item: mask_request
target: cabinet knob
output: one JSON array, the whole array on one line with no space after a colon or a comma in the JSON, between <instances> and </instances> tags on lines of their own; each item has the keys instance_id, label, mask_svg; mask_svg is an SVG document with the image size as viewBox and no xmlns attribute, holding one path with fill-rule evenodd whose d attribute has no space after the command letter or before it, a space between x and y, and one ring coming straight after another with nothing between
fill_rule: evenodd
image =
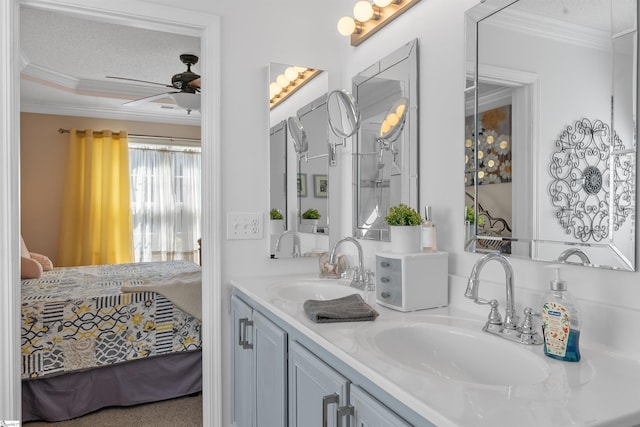
<instances>
[{"instance_id":1,"label":"cabinet knob","mask_svg":"<svg viewBox=\"0 0 640 427\"><path fill-rule=\"evenodd\" d=\"M386 298L385 299L390 297L391 296L389 292L382 292L381 295L382 298Z\"/></svg>"},{"instance_id":2,"label":"cabinet knob","mask_svg":"<svg viewBox=\"0 0 640 427\"><path fill-rule=\"evenodd\" d=\"M386 268L388 268L392 265L389 262L383 261L380 263L381 267Z\"/></svg>"},{"instance_id":3,"label":"cabinet knob","mask_svg":"<svg viewBox=\"0 0 640 427\"><path fill-rule=\"evenodd\" d=\"M381 277L380 280L382 283L386 283L390 282L390 279L387 277Z\"/></svg>"}]
</instances>

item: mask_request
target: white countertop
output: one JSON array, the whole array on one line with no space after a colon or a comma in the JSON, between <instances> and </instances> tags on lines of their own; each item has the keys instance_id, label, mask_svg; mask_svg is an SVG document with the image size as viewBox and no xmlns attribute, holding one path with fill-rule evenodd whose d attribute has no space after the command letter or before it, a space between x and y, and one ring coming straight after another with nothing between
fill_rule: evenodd
<instances>
[{"instance_id":1,"label":"white countertop","mask_svg":"<svg viewBox=\"0 0 640 427\"><path fill-rule=\"evenodd\" d=\"M371 303L380 315L374 322L366 322L317 324L309 320L302 309L302 304L275 298L269 287L276 283L319 279L308 276L288 276L232 280L232 285L286 323L424 418L439 427L450 426L521 426L614 426L619 427L640 425L640 362L600 350L581 346L582 361L575 363L562 362L544 356L542 346L526 346L486 334L499 347L505 345L521 347L548 367L548 376L543 380L533 384L514 386L478 384L452 380L404 366L372 348L367 342L369 331L389 325L413 325L423 323L442 325L476 332L481 330L485 319L452 307L402 313Z\"/></svg>"}]
</instances>

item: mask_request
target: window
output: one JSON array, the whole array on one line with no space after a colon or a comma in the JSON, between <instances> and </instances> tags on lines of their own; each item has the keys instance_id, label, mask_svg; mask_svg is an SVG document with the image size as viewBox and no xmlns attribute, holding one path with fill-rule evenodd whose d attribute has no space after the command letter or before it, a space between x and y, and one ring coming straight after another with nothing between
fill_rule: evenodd
<instances>
[{"instance_id":1,"label":"window","mask_svg":"<svg viewBox=\"0 0 640 427\"><path fill-rule=\"evenodd\" d=\"M133 225L134 258L136 262L174 260L183 259L198 262L198 240L201 234L201 159L199 147L187 147L152 144L147 141L143 144L136 142L136 137L130 137L129 156L131 179L131 205Z\"/></svg>"}]
</instances>

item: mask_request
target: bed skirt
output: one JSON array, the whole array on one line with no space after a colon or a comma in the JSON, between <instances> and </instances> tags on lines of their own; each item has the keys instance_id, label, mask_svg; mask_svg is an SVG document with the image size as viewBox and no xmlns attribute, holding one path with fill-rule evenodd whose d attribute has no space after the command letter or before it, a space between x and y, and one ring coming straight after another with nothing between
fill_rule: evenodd
<instances>
[{"instance_id":1,"label":"bed skirt","mask_svg":"<svg viewBox=\"0 0 640 427\"><path fill-rule=\"evenodd\" d=\"M164 400L193 394L202 391L202 351L192 351L147 358L81 372L70 373L57 376L22 381L22 421L44 420L49 422L66 420L78 417L108 406L128 406Z\"/></svg>"}]
</instances>

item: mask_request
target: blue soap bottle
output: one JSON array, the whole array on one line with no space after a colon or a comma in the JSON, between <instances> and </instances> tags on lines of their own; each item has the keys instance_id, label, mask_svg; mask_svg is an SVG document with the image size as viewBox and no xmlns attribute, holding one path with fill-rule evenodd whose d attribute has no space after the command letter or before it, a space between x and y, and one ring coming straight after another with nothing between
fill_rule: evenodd
<instances>
[{"instance_id":1,"label":"blue soap bottle","mask_svg":"<svg viewBox=\"0 0 640 427\"><path fill-rule=\"evenodd\" d=\"M544 342L544 352L546 356L559 360L571 362L578 362L581 357L579 348L580 328L579 308L577 302L573 296L567 289L567 283L560 278L560 267L556 265L551 265L546 267L555 269L555 279L550 281L550 288L542 298L541 309L542 323Z\"/></svg>"}]
</instances>

